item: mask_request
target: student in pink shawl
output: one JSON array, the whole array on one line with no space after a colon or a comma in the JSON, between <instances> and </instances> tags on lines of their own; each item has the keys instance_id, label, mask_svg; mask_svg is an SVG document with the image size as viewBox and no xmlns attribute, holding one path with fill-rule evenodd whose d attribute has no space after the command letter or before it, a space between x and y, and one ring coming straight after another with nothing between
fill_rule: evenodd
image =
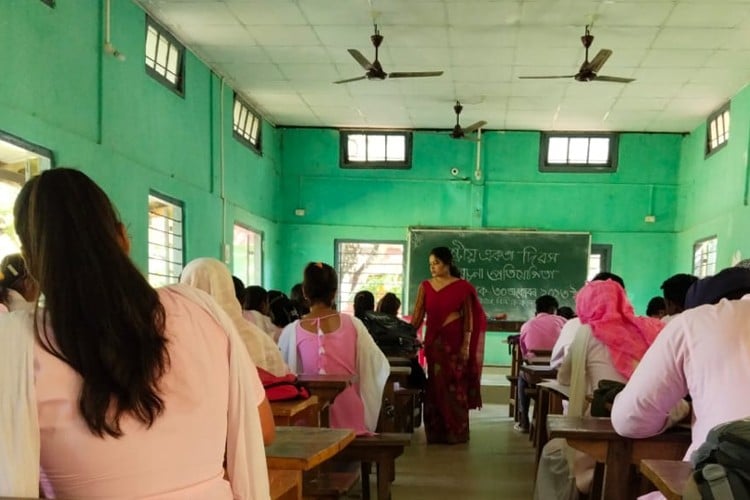
<instances>
[{"instance_id":1,"label":"student in pink shawl","mask_svg":"<svg viewBox=\"0 0 750 500\"><path fill-rule=\"evenodd\" d=\"M563 361L558 374L558 381L562 384L571 386L568 416L590 415L586 398L597 387L600 380L612 380L624 383L629 379L641 359L665 324L654 318L636 316L622 286L613 280L588 282L576 295L576 311L581 323L575 334L575 338ZM578 491L588 493L592 482L595 463L591 457L579 452L567 451L565 440L552 440L545 446L537 473L534 499L553 499L569 498L560 485L566 483L570 470L575 479L575 486Z\"/></svg>"},{"instance_id":2,"label":"student in pink shawl","mask_svg":"<svg viewBox=\"0 0 750 500\"><path fill-rule=\"evenodd\" d=\"M428 365L428 380L425 396L424 417L427 442L450 444L467 442L469 438L469 410L481 408L480 382L483 359L486 318L475 289L468 281L461 279L448 247L436 247L429 254L429 262L432 278L420 284L411 323L418 328L427 315L424 349Z\"/></svg>"}]
</instances>

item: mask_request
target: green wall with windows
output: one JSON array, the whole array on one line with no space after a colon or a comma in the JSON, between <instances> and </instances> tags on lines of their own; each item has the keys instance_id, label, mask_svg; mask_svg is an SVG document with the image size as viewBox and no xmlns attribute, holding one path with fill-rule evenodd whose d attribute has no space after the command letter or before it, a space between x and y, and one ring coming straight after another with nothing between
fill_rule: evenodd
<instances>
[{"instance_id":1,"label":"green wall with windows","mask_svg":"<svg viewBox=\"0 0 750 500\"><path fill-rule=\"evenodd\" d=\"M679 174L679 189L676 250L674 257L680 266L692 266L692 248L696 241L713 236L717 236L717 271L732 264L733 255L738 251L742 258L750 258L750 210L748 206L750 193L750 165L748 161L748 144L750 140L750 88L746 87L731 99L730 106L731 125L729 139L725 146L706 157L705 153L706 135L706 123L697 127L683 140Z\"/></svg>"},{"instance_id":2,"label":"green wall with windows","mask_svg":"<svg viewBox=\"0 0 750 500\"><path fill-rule=\"evenodd\" d=\"M188 51L185 62L185 90L183 98L147 75L144 68L145 13L131 1L112 1L112 42L127 58L122 62L102 52L102 0L58 2L53 10L37 0L3 0L0 4L0 62L5 76L0 80L0 130L53 150L57 165L73 166L90 174L112 197L133 238L132 257L145 272L147 265L147 197L151 190L184 202L186 261L202 256L223 257L223 243L231 244L232 226L236 220L263 233L267 258L264 273L266 285L276 280L273 263L278 252L279 225L277 221L280 168L278 131L265 122L262 130L263 152L262 157L232 138L233 91Z\"/></svg>"},{"instance_id":3,"label":"green wall with windows","mask_svg":"<svg viewBox=\"0 0 750 500\"><path fill-rule=\"evenodd\" d=\"M404 240L411 225L517 228L562 231L591 231L594 243L612 244L612 270L625 278L629 295L640 313L665 276L691 270L693 241L709 236L718 235L718 268L729 265L736 250L750 258L750 232L747 227L750 180L747 152L750 141L750 89L741 90L731 101L731 138L726 147L704 158L705 125L699 124L689 135L625 133L620 136L618 170L611 174L539 173L540 133L527 131L489 131L483 134L479 164L483 176L476 178L477 144L449 139L447 132L419 131L413 134L413 167L407 170L356 170L339 168L339 133L336 129L279 127L263 122L261 156L232 138L231 117L233 90L192 54L187 52L185 94L182 98L146 74L144 67L145 13L132 1L112 1L112 42L127 58L122 62L102 52L103 0L59 1L53 10L37 0L3 0L0 4L0 130L53 150L57 165L75 166L87 172L111 194L133 238L133 258L145 272L147 264L147 196L152 190L185 203L186 260L201 256L223 257L223 247L230 243L234 221L264 233L264 286L287 290L300 279L302 267L310 260L334 261L334 240ZM655 215L656 223L644 223L645 215ZM305 209L305 216L295 216L295 208Z\"/></svg>"},{"instance_id":4,"label":"green wall with windows","mask_svg":"<svg viewBox=\"0 0 750 500\"><path fill-rule=\"evenodd\" d=\"M298 281L303 265L310 260L333 261L334 239L406 239L408 225L528 228L555 231L591 231L594 243L613 244L612 269L623 276L636 309L643 310L650 297L659 293L659 286L664 278L680 269L673 265L674 226L676 219L677 183L681 138L679 134L623 134L620 139L619 167L615 173L594 174L542 173L538 169L540 138L539 132L485 132L482 137L480 160L483 174L478 182L475 178L476 143L452 140L446 132L415 132L413 139L413 166L407 170L368 169L364 170L339 168L339 131L332 129L285 128L281 132L283 170L281 212L280 219L285 227L282 238L285 251L284 262L291 274L285 274L284 288ZM644 223L644 216L656 215L656 223ZM296 208L306 209L303 217L293 215ZM450 174L453 167L460 169L458 177Z\"/></svg>"}]
</instances>

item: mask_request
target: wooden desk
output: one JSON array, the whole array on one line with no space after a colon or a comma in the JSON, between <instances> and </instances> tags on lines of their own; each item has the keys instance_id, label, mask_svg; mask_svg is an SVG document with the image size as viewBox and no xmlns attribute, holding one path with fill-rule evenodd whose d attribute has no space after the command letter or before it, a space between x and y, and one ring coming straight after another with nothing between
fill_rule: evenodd
<instances>
[{"instance_id":1,"label":"wooden desk","mask_svg":"<svg viewBox=\"0 0 750 500\"><path fill-rule=\"evenodd\" d=\"M388 363L389 361L390 366L394 367L398 366L405 367L411 367L411 361L409 358L403 357L387 357Z\"/></svg>"},{"instance_id":2,"label":"wooden desk","mask_svg":"<svg viewBox=\"0 0 750 500\"><path fill-rule=\"evenodd\" d=\"M509 416L513 417L515 422L519 420L518 407L516 400L517 396L517 382L522 361L519 342L520 340L520 335L512 335L507 337L506 341L508 344L509 353L511 354L511 367L510 374L506 377L510 383L509 406Z\"/></svg>"},{"instance_id":3,"label":"wooden desk","mask_svg":"<svg viewBox=\"0 0 750 500\"><path fill-rule=\"evenodd\" d=\"M684 490L687 482L693 472L693 465L689 462L670 460L661 460L645 459L640 462L640 469L643 475L651 481L668 500L682 500Z\"/></svg>"},{"instance_id":4,"label":"wooden desk","mask_svg":"<svg viewBox=\"0 0 750 500\"><path fill-rule=\"evenodd\" d=\"M399 388L406 388L408 384L408 378L411 372L411 366L391 366L389 376L385 384L382 397L382 402L376 432L394 432L401 429L396 429L396 423L400 416L396 414L397 410L395 393L397 384Z\"/></svg>"},{"instance_id":5,"label":"wooden desk","mask_svg":"<svg viewBox=\"0 0 750 500\"><path fill-rule=\"evenodd\" d=\"M319 423L319 416L318 400L317 396L313 395L306 399L302 399L286 401L278 401L270 402L275 424L277 426L283 426L300 425L318 427Z\"/></svg>"},{"instance_id":6,"label":"wooden desk","mask_svg":"<svg viewBox=\"0 0 750 500\"><path fill-rule=\"evenodd\" d=\"M353 431L346 429L338 429L299 427L277 427L275 441L265 448L268 470L295 471L295 483L300 486L294 490L298 500L302 498L302 472L309 470L336 455L352 441L355 436Z\"/></svg>"},{"instance_id":7,"label":"wooden desk","mask_svg":"<svg viewBox=\"0 0 750 500\"><path fill-rule=\"evenodd\" d=\"M628 500L635 497L634 488L637 482L631 475L631 465L637 465L644 459L680 460L689 447L691 440L690 430L686 428L674 428L654 437L643 439L632 439L620 436L613 430L610 418L584 417L573 417L549 415L547 421L549 438L565 438L570 446L589 455L597 462L605 464L603 498L609 500Z\"/></svg>"},{"instance_id":8,"label":"wooden desk","mask_svg":"<svg viewBox=\"0 0 750 500\"><path fill-rule=\"evenodd\" d=\"M487 322L487 331L510 332L520 332L521 327L525 321L500 320L488 319Z\"/></svg>"},{"instance_id":9,"label":"wooden desk","mask_svg":"<svg viewBox=\"0 0 750 500\"><path fill-rule=\"evenodd\" d=\"M369 500L370 496L369 480L370 464L374 462L377 466L377 484L378 500L391 500L391 484L395 478L395 459L403 453L404 447L410 444L412 435L405 433L382 433L371 436L359 436L345 449L341 453L341 457L362 462L362 491L364 500Z\"/></svg>"},{"instance_id":10,"label":"wooden desk","mask_svg":"<svg viewBox=\"0 0 750 500\"><path fill-rule=\"evenodd\" d=\"M297 471L268 469L270 495L272 500L296 500L302 498L302 485L300 482L300 475Z\"/></svg>"},{"instance_id":11,"label":"wooden desk","mask_svg":"<svg viewBox=\"0 0 750 500\"><path fill-rule=\"evenodd\" d=\"M555 380L545 380L537 384L538 394L537 401L538 409L535 413L535 422L536 432L534 436L534 442L537 466L544 446L548 442L547 421L547 416L551 414L558 415L562 415L563 411L563 406L562 402L569 399L569 395L570 387L560 384Z\"/></svg>"},{"instance_id":12,"label":"wooden desk","mask_svg":"<svg viewBox=\"0 0 750 500\"><path fill-rule=\"evenodd\" d=\"M355 376L343 375L300 374L297 381L302 385L307 388L310 393L317 396L319 404L320 420L321 427L329 427L329 406L335 400L336 396L353 383Z\"/></svg>"},{"instance_id":13,"label":"wooden desk","mask_svg":"<svg viewBox=\"0 0 750 500\"><path fill-rule=\"evenodd\" d=\"M525 364L520 366L519 372L524 375L530 386L534 386L546 379L554 379L557 375L557 369L553 368L549 365L531 365Z\"/></svg>"}]
</instances>

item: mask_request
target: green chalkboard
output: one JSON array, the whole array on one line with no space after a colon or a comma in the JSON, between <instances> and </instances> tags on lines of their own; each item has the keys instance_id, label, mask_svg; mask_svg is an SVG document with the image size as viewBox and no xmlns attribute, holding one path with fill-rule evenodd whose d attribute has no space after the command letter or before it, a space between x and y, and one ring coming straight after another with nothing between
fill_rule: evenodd
<instances>
[{"instance_id":1,"label":"green chalkboard","mask_svg":"<svg viewBox=\"0 0 750 500\"><path fill-rule=\"evenodd\" d=\"M484 229L411 228L409 229L408 250L408 287L409 307L413 306L419 284L430 277L428 263L429 252L435 247L444 246L450 248L462 276L474 285L489 317L506 312L508 320L526 320L535 314L535 300L538 296L548 294L556 297L561 305L574 306L574 294L584 284L587 274L590 245L590 234L534 231L511 231Z\"/></svg>"}]
</instances>

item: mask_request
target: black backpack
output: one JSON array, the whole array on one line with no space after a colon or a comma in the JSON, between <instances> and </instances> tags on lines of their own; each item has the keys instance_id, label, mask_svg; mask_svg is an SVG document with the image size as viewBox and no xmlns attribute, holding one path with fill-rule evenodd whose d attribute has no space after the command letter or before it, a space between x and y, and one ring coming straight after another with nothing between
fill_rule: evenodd
<instances>
[{"instance_id":1,"label":"black backpack","mask_svg":"<svg viewBox=\"0 0 750 500\"><path fill-rule=\"evenodd\" d=\"M719 500L750 500L750 418L741 420L737 420L716 426L708 434L706 440L691 456L691 461L694 466L694 471L685 491L684 499Z\"/></svg>"},{"instance_id":2,"label":"black backpack","mask_svg":"<svg viewBox=\"0 0 750 500\"><path fill-rule=\"evenodd\" d=\"M416 329L410 324L394 316L388 314L372 311L368 311L360 318L377 344L386 356L413 357L421 346L416 334Z\"/></svg>"}]
</instances>

